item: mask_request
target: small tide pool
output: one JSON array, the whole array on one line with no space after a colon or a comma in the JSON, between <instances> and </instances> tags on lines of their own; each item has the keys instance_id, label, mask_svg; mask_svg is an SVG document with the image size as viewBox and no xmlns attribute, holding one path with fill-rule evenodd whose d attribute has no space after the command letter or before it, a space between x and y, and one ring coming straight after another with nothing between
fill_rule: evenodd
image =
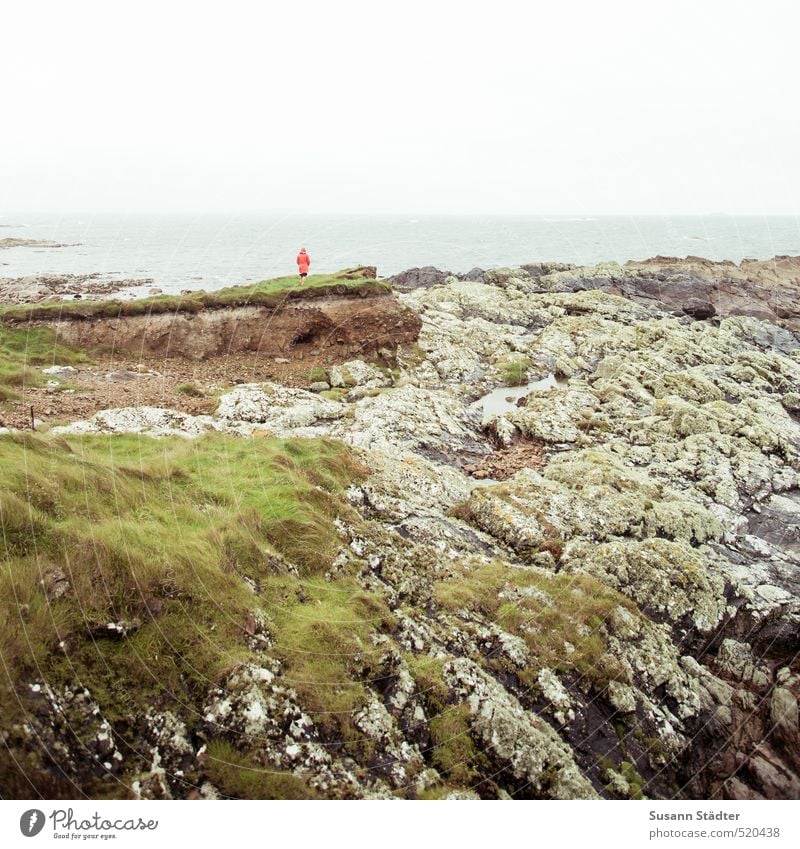
<instances>
[{"instance_id":1,"label":"small tide pool","mask_svg":"<svg viewBox=\"0 0 800 849\"><path fill-rule=\"evenodd\" d=\"M546 390L551 389L557 385L555 375L551 374L544 378L521 386L503 386L491 391L471 404L471 408L482 409L482 423L486 424L489 420L514 408L518 400L535 390Z\"/></svg>"}]
</instances>

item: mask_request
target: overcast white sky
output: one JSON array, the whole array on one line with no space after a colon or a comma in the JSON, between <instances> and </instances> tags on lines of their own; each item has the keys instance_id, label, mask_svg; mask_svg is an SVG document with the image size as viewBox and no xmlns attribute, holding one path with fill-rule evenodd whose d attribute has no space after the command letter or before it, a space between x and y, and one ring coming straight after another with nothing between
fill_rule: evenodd
<instances>
[{"instance_id":1,"label":"overcast white sky","mask_svg":"<svg viewBox=\"0 0 800 849\"><path fill-rule=\"evenodd\" d=\"M653 3L601 0L594 2L374 2L228 2L182 4L121 0L17 3L4 4L0 56L0 211L233 211L579 213L800 213L798 7L795 1Z\"/></svg>"}]
</instances>

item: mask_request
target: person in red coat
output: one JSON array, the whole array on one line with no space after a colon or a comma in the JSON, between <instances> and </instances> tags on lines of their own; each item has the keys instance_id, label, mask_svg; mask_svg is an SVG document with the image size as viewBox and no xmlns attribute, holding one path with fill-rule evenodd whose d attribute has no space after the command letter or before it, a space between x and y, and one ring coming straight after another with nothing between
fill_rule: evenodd
<instances>
[{"instance_id":1,"label":"person in red coat","mask_svg":"<svg viewBox=\"0 0 800 849\"><path fill-rule=\"evenodd\" d=\"M296 259L299 271L301 282L307 276L310 264L310 259L304 246L302 247L299 252Z\"/></svg>"}]
</instances>

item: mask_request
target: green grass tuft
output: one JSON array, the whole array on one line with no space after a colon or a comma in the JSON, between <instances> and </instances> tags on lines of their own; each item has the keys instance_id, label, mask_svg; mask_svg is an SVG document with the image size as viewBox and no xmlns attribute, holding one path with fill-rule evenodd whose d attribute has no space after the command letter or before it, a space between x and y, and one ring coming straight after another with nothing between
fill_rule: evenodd
<instances>
[{"instance_id":1,"label":"green grass tuft","mask_svg":"<svg viewBox=\"0 0 800 849\"><path fill-rule=\"evenodd\" d=\"M513 386L521 386L527 382L527 373L533 362L527 357L516 357L507 360L501 364L501 374L506 385Z\"/></svg>"},{"instance_id":2,"label":"green grass tuft","mask_svg":"<svg viewBox=\"0 0 800 849\"><path fill-rule=\"evenodd\" d=\"M108 720L121 729L150 708L167 707L191 725L196 723L209 690L240 664L253 660L248 638L254 613L267 620L277 653L320 726L340 738L355 739L350 711L363 700L365 686L349 680L372 662L371 632L391 622L387 608L345 576L333 581L322 580L341 544L333 519L351 510L342 494L347 484L366 473L342 444L324 440L244 440L216 434L194 440L141 438L134 436L48 438L30 433L0 436L0 702L5 706L1 728L10 746L28 746L11 732L33 707L26 702L30 682L43 681L59 692L65 685L87 687ZM258 781L254 793L295 793L292 776ZM231 796L247 792L241 778L228 773L226 780ZM127 635L108 635L108 622L124 622ZM41 779L51 796L70 790L49 785Z\"/></svg>"},{"instance_id":3,"label":"green grass tuft","mask_svg":"<svg viewBox=\"0 0 800 849\"><path fill-rule=\"evenodd\" d=\"M469 709L467 704L449 705L449 689L442 678L443 660L423 655L408 654L406 660L429 719L431 739L431 750L430 757L432 765L446 777L450 790L454 787L469 787L480 777L481 769L486 766L485 758L476 747L470 732Z\"/></svg>"},{"instance_id":4,"label":"green grass tuft","mask_svg":"<svg viewBox=\"0 0 800 849\"><path fill-rule=\"evenodd\" d=\"M368 692L367 681L375 677L381 650L370 643L372 632L390 629L394 623L392 615L383 601L361 589L353 580L345 579L332 583L321 578L308 579L300 587L290 578L273 577L265 589L273 622L274 651L284 664L285 679L297 692L304 707L327 736L339 742L350 755L365 757L363 734L353 724L354 714L367 703Z\"/></svg>"}]
</instances>

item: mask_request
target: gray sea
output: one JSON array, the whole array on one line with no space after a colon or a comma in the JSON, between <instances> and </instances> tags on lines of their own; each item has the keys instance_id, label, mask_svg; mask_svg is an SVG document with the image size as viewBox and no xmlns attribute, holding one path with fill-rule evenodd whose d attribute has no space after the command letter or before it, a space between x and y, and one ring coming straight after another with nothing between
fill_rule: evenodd
<instances>
[{"instance_id":1,"label":"gray sea","mask_svg":"<svg viewBox=\"0 0 800 849\"><path fill-rule=\"evenodd\" d=\"M596 217L544 216L465 216L243 214L153 215L61 215L0 213L0 238L46 239L71 244L60 248L20 247L0 251L0 278L45 273L99 273L113 279L150 278L166 292L203 288L207 290L295 273L295 253L304 245L312 258L312 272L329 272L360 264L377 266L379 276L388 276L412 266L430 265L460 273L476 266L486 268L548 260L583 264L646 258L657 254L675 256L697 255L713 259L769 258L777 254L800 254L800 216L612 216Z\"/></svg>"}]
</instances>

